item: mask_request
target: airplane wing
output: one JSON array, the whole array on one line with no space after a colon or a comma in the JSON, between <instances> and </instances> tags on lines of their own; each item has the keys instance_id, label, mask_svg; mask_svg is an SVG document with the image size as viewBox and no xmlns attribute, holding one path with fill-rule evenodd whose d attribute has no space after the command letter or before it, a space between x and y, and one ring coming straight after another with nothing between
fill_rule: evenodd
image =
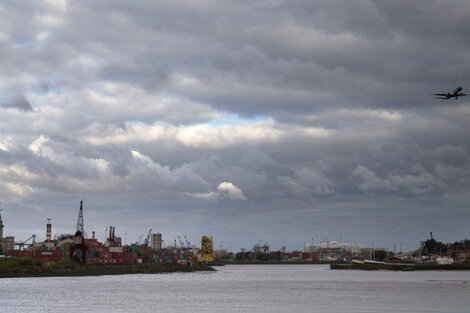
<instances>
[{"instance_id":1,"label":"airplane wing","mask_svg":"<svg viewBox=\"0 0 470 313\"><path fill-rule=\"evenodd\" d=\"M445 96L448 94L444 93L438 93L436 94L432 94L430 95L439 96Z\"/></svg>"}]
</instances>

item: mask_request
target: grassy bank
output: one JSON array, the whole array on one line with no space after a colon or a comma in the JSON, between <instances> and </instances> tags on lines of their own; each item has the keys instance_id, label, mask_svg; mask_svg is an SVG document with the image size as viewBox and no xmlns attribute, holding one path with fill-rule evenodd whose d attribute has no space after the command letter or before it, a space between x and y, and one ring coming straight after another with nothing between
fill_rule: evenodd
<instances>
[{"instance_id":1,"label":"grassy bank","mask_svg":"<svg viewBox=\"0 0 470 313\"><path fill-rule=\"evenodd\" d=\"M213 271L211 267L202 265L198 266L172 265L145 264L123 265L80 265L71 261L51 262L47 262L26 258L5 258L0 260L0 277L36 277L59 276L87 276L110 275L133 274L148 274L163 273L182 272L205 271Z\"/></svg>"}]
</instances>

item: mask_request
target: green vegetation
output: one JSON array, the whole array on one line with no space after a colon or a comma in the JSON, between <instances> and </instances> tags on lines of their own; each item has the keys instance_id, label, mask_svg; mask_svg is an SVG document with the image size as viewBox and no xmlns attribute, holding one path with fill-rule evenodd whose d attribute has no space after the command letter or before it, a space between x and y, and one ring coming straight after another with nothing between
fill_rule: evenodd
<instances>
[{"instance_id":1,"label":"green vegetation","mask_svg":"<svg viewBox=\"0 0 470 313\"><path fill-rule=\"evenodd\" d=\"M375 260L378 261L386 261L386 260L388 257L388 252L384 250L375 250L374 252Z\"/></svg>"},{"instance_id":2,"label":"green vegetation","mask_svg":"<svg viewBox=\"0 0 470 313\"><path fill-rule=\"evenodd\" d=\"M202 265L198 266L174 265L143 264L125 265L80 265L73 261L46 262L27 258L2 258L0 261L0 277L31 277L54 276L86 276L109 275L132 274L147 274L162 273L181 272L204 271L213 271L211 267Z\"/></svg>"},{"instance_id":3,"label":"green vegetation","mask_svg":"<svg viewBox=\"0 0 470 313\"><path fill-rule=\"evenodd\" d=\"M235 261L238 262L280 262L284 261L283 254L281 251L272 251L268 253L259 252L247 251L243 251L235 254Z\"/></svg>"},{"instance_id":4,"label":"green vegetation","mask_svg":"<svg viewBox=\"0 0 470 313\"><path fill-rule=\"evenodd\" d=\"M441 255L446 253L447 252L447 248L446 244L443 243L435 240L436 239L429 239L424 242L424 243L421 249L420 254L422 255L441 254Z\"/></svg>"},{"instance_id":5,"label":"green vegetation","mask_svg":"<svg viewBox=\"0 0 470 313\"><path fill-rule=\"evenodd\" d=\"M247 252L240 252L236 253L235 258L236 261L243 261L247 262L254 261L265 261L263 262L270 261L282 261L282 255L280 251L272 252L268 254L262 253L257 253L249 251L245 251Z\"/></svg>"},{"instance_id":6,"label":"green vegetation","mask_svg":"<svg viewBox=\"0 0 470 313\"><path fill-rule=\"evenodd\" d=\"M29 258L2 258L0 261L0 277L33 276L45 276L44 274L50 272L50 265L45 262L43 262Z\"/></svg>"}]
</instances>

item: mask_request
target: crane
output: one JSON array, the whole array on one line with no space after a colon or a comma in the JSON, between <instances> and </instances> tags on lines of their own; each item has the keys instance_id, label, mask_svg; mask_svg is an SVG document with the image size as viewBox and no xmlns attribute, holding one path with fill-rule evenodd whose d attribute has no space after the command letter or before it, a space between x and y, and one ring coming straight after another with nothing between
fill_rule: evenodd
<instances>
[{"instance_id":1,"label":"crane","mask_svg":"<svg viewBox=\"0 0 470 313\"><path fill-rule=\"evenodd\" d=\"M186 244L187 248L190 249L192 247L191 244L187 238L187 237L185 234L184 237Z\"/></svg>"},{"instance_id":2,"label":"crane","mask_svg":"<svg viewBox=\"0 0 470 313\"><path fill-rule=\"evenodd\" d=\"M27 239L21 242L15 243L16 246L18 246L19 250L22 250L27 243L31 240L31 242L30 246L34 245L36 240L36 235L32 234L34 235L31 236Z\"/></svg>"},{"instance_id":3,"label":"crane","mask_svg":"<svg viewBox=\"0 0 470 313\"><path fill-rule=\"evenodd\" d=\"M184 245L182 241L180 236L178 234L177 238L178 236L178 240L180 248L184 248Z\"/></svg>"},{"instance_id":4,"label":"crane","mask_svg":"<svg viewBox=\"0 0 470 313\"><path fill-rule=\"evenodd\" d=\"M143 234L139 235L138 245L140 245L143 237Z\"/></svg>"},{"instance_id":5,"label":"crane","mask_svg":"<svg viewBox=\"0 0 470 313\"><path fill-rule=\"evenodd\" d=\"M147 247L150 243L150 240L152 229L149 229L148 234L144 242L144 243Z\"/></svg>"}]
</instances>

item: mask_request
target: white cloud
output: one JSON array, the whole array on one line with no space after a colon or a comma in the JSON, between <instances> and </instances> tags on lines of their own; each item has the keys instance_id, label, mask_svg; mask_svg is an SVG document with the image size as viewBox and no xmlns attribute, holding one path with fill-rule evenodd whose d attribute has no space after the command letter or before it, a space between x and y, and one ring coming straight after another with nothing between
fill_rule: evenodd
<instances>
[{"instance_id":1,"label":"white cloud","mask_svg":"<svg viewBox=\"0 0 470 313\"><path fill-rule=\"evenodd\" d=\"M304 127L297 125L280 124L271 119L265 119L265 120L253 122L239 122L232 124L213 125L208 123L204 123L193 125L182 125L176 126L172 124L164 123L155 123L150 125L141 123L128 123L125 128L103 129L92 129L98 125L94 125L86 131L91 134L83 136L84 140L95 145L116 144L126 144L139 142L143 143L156 142L176 142L184 146L192 148L210 148L219 149L235 145L258 144L264 144L275 143L281 140L289 138L326 138L330 136L330 132L324 128L308 127ZM95 135L100 132L100 136Z\"/></svg>"},{"instance_id":2,"label":"white cloud","mask_svg":"<svg viewBox=\"0 0 470 313\"><path fill-rule=\"evenodd\" d=\"M315 114L302 115L297 117L308 121L318 122L328 120L334 120L342 124L350 124L353 122L359 125L363 123L368 123L366 124L389 122L389 123L396 122L400 122L403 118L403 113L397 110L376 109L364 108L339 108L341 109L334 108L334 109L313 113Z\"/></svg>"},{"instance_id":3,"label":"white cloud","mask_svg":"<svg viewBox=\"0 0 470 313\"><path fill-rule=\"evenodd\" d=\"M283 132L273 127L271 123L261 123L259 124L224 125L214 126L206 124L184 127L179 128L176 133L176 140L181 143L187 146L197 147L204 146L209 146L214 148L249 142L252 143L264 143L277 141Z\"/></svg>"},{"instance_id":4,"label":"white cloud","mask_svg":"<svg viewBox=\"0 0 470 313\"><path fill-rule=\"evenodd\" d=\"M6 136L0 135L0 149L6 151L10 150L13 145L13 137L11 136Z\"/></svg>"},{"instance_id":5,"label":"white cloud","mask_svg":"<svg viewBox=\"0 0 470 313\"><path fill-rule=\"evenodd\" d=\"M203 193L195 193L185 192L184 194L188 196L196 199L207 200L217 200L219 196L219 194L218 192L210 191L209 192Z\"/></svg>"},{"instance_id":6,"label":"white cloud","mask_svg":"<svg viewBox=\"0 0 470 313\"><path fill-rule=\"evenodd\" d=\"M398 111L393 110L377 109L368 109L362 108L364 109L344 109L338 110L335 114L347 118L368 119L372 119L385 121L394 122L398 121L402 119L402 114Z\"/></svg>"},{"instance_id":7,"label":"white cloud","mask_svg":"<svg viewBox=\"0 0 470 313\"><path fill-rule=\"evenodd\" d=\"M196 199L209 200L215 201L219 199L238 200L247 200L242 191L242 190L230 182L221 182L216 189L218 191L209 191L205 193L184 193L188 196Z\"/></svg>"},{"instance_id":8,"label":"white cloud","mask_svg":"<svg viewBox=\"0 0 470 313\"><path fill-rule=\"evenodd\" d=\"M299 133L304 136L307 137L319 138L324 137L328 137L330 134L331 133L327 130L323 128L313 127L303 127L299 129Z\"/></svg>"},{"instance_id":9,"label":"white cloud","mask_svg":"<svg viewBox=\"0 0 470 313\"><path fill-rule=\"evenodd\" d=\"M31 151L37 154L39 154L42 152L44 144L50 139L45 136L41 135L41 136L34 140L28 147Z\"/></svg>"},{"instance_id":10,"label":"white cloud","mask_svg":"<svg viewBox=\"0 0 470 313\"><path fill-rule=\"evenodd\" d=\"M34 188L26 184L14 183L0 183L0 186L3 186L3 189L8 193L10 193L16 196L24 196L33 192L34 192Z\"/></svg>"},{"instance_id":11,"label":"white cloud","mask_svg":"<svg viewBox=\"0 0 470 313\"><path fill-rule=\"evenodd\" d=\"M221 182L217 188L217 189L221 195L225 196L229 199L232 200L246 200L245 196L243 194L242 190L240 189L232 183L230 182Z\"/></svg>"}]
</instances>

